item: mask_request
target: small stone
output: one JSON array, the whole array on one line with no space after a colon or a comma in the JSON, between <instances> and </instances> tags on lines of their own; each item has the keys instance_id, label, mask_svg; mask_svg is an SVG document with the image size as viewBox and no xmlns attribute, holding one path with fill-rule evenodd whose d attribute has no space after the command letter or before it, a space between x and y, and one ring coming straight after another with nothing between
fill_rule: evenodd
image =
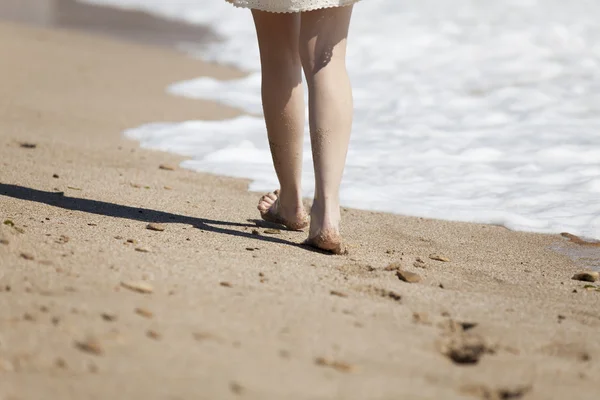
<instances>
[{"instance_id":1,"label":"small stone","mask_svg":"<svg viewBox=\"0 0 600 400\"><path fill-rule=\"evenodd\" d=\"M320 366L329 367L334 369L339 372L348 373L355 371L356 367L348 363L332 360L327 359L322 357L315 358L315 363Z\"/></svg>"},{"instance_id":2,"label":"small stone","mask_svg":"<svg viewBox=\"0 0 600 400\"><path fill-rule=\"evenodd\" d=\"M255 248L249 247L247 247L246 250L249 251L255 251Z\"/></svg>"},{"instance_id":3,"label":"small stone","mask_svg":"<svg viewBox=\"0 0 600 400\"><path fill-rule=\"evenodd\" d=\"M145 253L149 253L150 251L151 250L146 247L140 246L142 247L137 247L136 246L135 251Z\"/></svg>"},{"instance_id":4,"label":"small stone","mask_svg":"<svg viewBox=\"0 0 600 400\"><path fill-rule=\"evenodd\" d=\"M153 286L146 282L121 282L121 286L127 289L140 293L146 294L153 293Z\"/></svg>"},{"instance_id":5,"label":"small stone","mask_svg":"<svg viewBox=\"0 0 600 400\"><path fill-rule=\"evenodd\" d=\"M126 243L137 244L137 240L133 239L127 239Z\"/></svg>"},{"instance_id":6,"label":"small stone","mask_svg":"<svg viewBox=\"0 0 600 400\"><path fill-rule=\"evenodd\" d=\"M251 233L253 234L251 235L254 235L259 236L260 234L260 233L257 229L253 229Z\"/></svg>"},{"instance_id":7,"label":"small stone","mask_svg":"<svg viewBox=\"0 0 600 400\"><path fill-rule=\"evenodd\" d=\"M154 231L158 231L161 232L165 230L165 229L164 225L156 223L149 223L146 227L146 229Z\"/></svg>"},{"instance_id":8,"label":"small stone","mask_svg":"<svg viewBox=\"0 0 600 400\"><path fill-rule=\"evenodd\" d=\"M340 297L344 298L348 297L348 295L342 292L335 290L331 290L330 293L331 295Z\"/></svg>"},{"instance_id":9,"label":"small stone","mask_svg":"<svg viewBox=\"0 0 600 400\"><path fill-rule=\"evenodd\" d=\"M60 178L59 177L59 175L57 174L53 174L52 177L56 179Z\"/></svg>"},{"instance_id":10,"label":"small stone","mask_svg":"<svg viewBox=\"0 0 600 400\"><path fill-rule=\"evenodd\" d=\"M26 260L34 260L34 256L29 253L26 253L24 252L20 254L21 258L25 259Z\"/></svg>"},{"instance_id":11,"label":"small stone","mask_svg":"<svg viewBox=\"0 0 600 400\"><path fill-rule=\"evenodd\" d=\"M281 234L281 230L277 229L265 229L264 232L266 234L273 234L273 235L277 234Z\"/></svg>"},{"instance_id":12,"label":"small stone","mask_svg":"<svg viewBox=\"0 0 600 400\"><path fill-rule=\"evenodd\" d=\"M106 313L102 313L101 316L103 320L108 322L112 322L118 319L116 314Z\"/></svg>"},{"instance_id":13,"label":"small stone","mask_svg":"<svg viewBox=\"0 0 600 400\"><path fill-rule=\"evenodd\" d=\"M221 286L230 288L234 286L231 283L227 282L223 281L225 282L220 282L220 284Z\"/></svg>"},{"instance_id":14,"label":"small stone","mask_svg":"<svg viewBox=\"0 0 600 400\"><path fill-rule=\"evenodd\" d=\"M449 262L450 260L450 259L444 256L439 255L435 254L430 254L429 257L430 259L442 262Z\"/></svg>"},{"instance_id":15,"label":"small stone","mask_svg":"<svg viewBox=\"0 0 600 400\"><path fill-rule=\"evenodd\" d=\"M80 350L92 354L97 355L101 355L104 353L104 349L102 348L101 344L97 338L90 337L82 341L75 342L75 346Z\"/></svg>"},{"instance_id":16,"label":"small stone","mask_svg":"<svg viewBox=\"0 0 600 400\"><path fill-rule=\"evenodd\" d=\"M11 227L14 227L15 225L13 221L9 219L5 219L7 220L4 220L3 224Z\"/></svg>"},{"instance_id":17,"label":"small stone","mask_svg":"<svg viewBox=\"0 0 600 400\"><path fill-rule=\"evenodd\" d=\"M19 144L21 148L29 149L33 149L37 148L37 144L28 142L21 142Z\"/></svg>"},{"instance_id":18,"label":"small stone","mask_svg":"<svg viewBox=\"0 0 600 400\"><path fill-rule=\"evenodd\" d=\"M398 270L396 273L397 277L401 280L408 283L417 283L421 281L421 277L418 274L407 271Z\"/></svg>"},{"instance_id":19,"label":"small stone","mask_svg":"<svg viewBox=\"0 0 600 400\"><path fill-rule=\"evenodd\" d=\"M149 330L146 332L146 336L152 339L156 340L160 340L162 337L162 335L156 331L154 330Z\"/></svg>"},{"instance_id":20,"label":"small stone","mask_svg":"<svg viewBox=\"0 0 600 400\"><path fill-rule=\"evenodd\" d=\"M159 169L169 171L173 171L177 168L173 166L168 164L160 164L159 167Z\"/></svg>"},{"instance_id":21,"label":"small stone","mask_svg":"<svg viewBox=\"0 0 600 400\"><path fill-rule=\"evenodd\" d=\"M164 186L164 189L167 190L172 190L172 187L168 186Z\"/></svg>"},{"instance_id":22,"label":"small stone","mask_svg":"<svg viewBox=\"0 0 600 400\"><path fill-rule=\"evenodd\" d=\"M397 262L392 262L394 263L391 263L384 268L385 271L396 271L401 269L402 267L401 263Z\"/></svg>"},{"instance_id":23,"label":"small stone","mask_svg":"<svg viewBox=\"0 0 600 400\"><path fill-rule=\"evenodd\" d=\"M154 313L149 310L144 308L135 308L135 313L143 317L148 318L152 318Z\"/></svg>"},{"instance_id":24,"label":"small stone","mask_svg":"<svg viewBox=\"0 0 600 400\"><path fill-rule=\"evenodd\" d=\"M600 278L600 273L595 271L584 271L574 275L572 278L574 280L589 282L595 282L599 280Z\"/></svg>"}]
</instances>

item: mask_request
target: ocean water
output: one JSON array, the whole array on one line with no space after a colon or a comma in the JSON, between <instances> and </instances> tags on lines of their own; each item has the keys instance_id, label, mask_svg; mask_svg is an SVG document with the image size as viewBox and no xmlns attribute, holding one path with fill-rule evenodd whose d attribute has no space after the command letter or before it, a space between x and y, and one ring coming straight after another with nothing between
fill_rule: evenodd
<instances>
[{"instance_id":1,"label":"ocean water","mask_svg":"<svg viewBox=\"0 0 600 400\"><path fill-rule=\"evenodd\" d=\"M554 233L565 231L590 238L600 239L600 23L600 2L593 0L364 0L355 6L349 41L348 67L354 89L355 115L349 155L340 197L345 206L425 217L498 224L514 230ZM226 121L157 122L127 130L126 136L140 141L143 147L172 151L191 157L182 166L196 170L252 179L251 191L268 191L277 187L261 115L259 63L252 22L248 10L237 9L222 0L83 0L87 2L143 10L166 17L211 26L223 40L203 46L181 42L180 49L197 58L237 66L249 73L243 80L220 81L205 77L176 83L165 89L174 95L214 100L246 110L248 115ZM314 193L308 133L305 141L304 188L306 197Z\"/></svg>"}]
</instances>

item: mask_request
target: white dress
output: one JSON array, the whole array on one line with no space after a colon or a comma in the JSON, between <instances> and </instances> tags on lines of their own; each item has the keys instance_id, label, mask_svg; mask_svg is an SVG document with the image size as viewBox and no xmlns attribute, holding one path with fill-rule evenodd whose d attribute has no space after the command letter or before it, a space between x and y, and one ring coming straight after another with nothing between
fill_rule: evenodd
<instances>
[{"instance_id":1,"label":"white dress","mask_svg":"<svg viewBox=\"0 0 600 400\"><path fill-rule=\"evenodd\" d=\"M332 7L349 6L361 0L225 0L233 5L239 7L254 9L271 12L286 13L300 12Z\"/></svg>"}]
</instances>

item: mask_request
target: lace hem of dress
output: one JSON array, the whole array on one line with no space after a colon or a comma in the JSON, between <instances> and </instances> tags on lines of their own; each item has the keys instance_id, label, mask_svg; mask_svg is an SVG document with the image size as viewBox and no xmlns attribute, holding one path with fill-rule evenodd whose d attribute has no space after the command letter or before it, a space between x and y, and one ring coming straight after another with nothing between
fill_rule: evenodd
<instances>
[{"instance_id":1,"label":"lace hem of dress","mask_svg":"<svg viewBox=\"0 0 600 400\"><path fill-rule=\"evenodd\" d=\"M291 13L311 11L328 8L348 6L358 2L359 0L305 0L300 2L300 5L294 4L289 0L225 0L228 2L239 8L247 8L270 12L277 13Z\"/></svg>"}]
</instances>

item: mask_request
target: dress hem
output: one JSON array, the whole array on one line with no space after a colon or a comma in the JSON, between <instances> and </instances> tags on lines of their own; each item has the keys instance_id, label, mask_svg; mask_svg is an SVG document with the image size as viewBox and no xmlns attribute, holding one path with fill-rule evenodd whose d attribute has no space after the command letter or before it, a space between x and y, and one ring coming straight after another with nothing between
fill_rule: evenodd
<instances>
[{"instance_id":1,"label":"dress hem","mask_svg":"<svg viewBox=\"0 0 600 400\"><path fill-rule=\"evenodd\" d=\"M299 9L295 10L283 9L279 10L273 9L269 9L266 7L255 6L246 4L238 4L233 2L233 0L225 0L237 8L242 8L262 11L274 13L284 14L288 14L304 12L313 11L330 8L345 7L353 5L361 0L350 0L342 4L334 5L328 5L309 7Z\"/></svg>"}]
</instances>

